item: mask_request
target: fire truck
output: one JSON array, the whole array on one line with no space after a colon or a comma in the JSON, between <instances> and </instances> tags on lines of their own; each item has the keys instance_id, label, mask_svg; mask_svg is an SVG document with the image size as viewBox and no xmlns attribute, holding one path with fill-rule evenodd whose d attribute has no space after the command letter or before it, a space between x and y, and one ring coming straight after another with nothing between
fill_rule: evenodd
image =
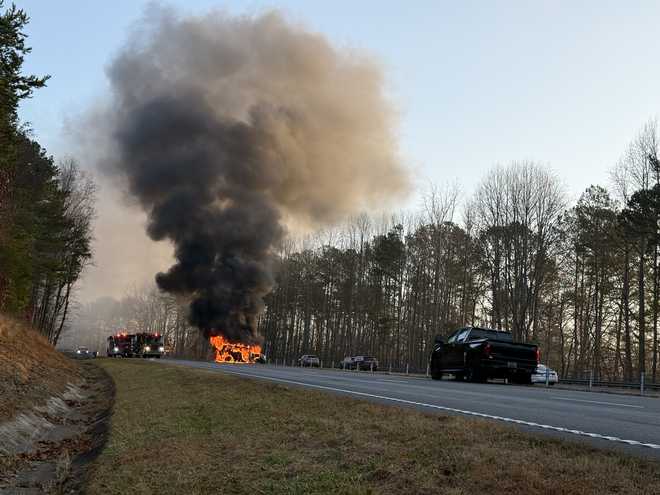
<instances>
[{"instance_id":1,"label":"fire truck","mask_svg":"<svg viewBox=\"0 0 660 495\"><path fill-rule=\"evenodd\" d=\"M109 336L107 340L107 357L130 357L132 347L131 336L126 333L120 333L122 332Z\"/></svg>"},{"instance_id":2,"label":"fire truck","mask_svg":"<svg viewBox=\"0 0 660 495\"><path fill-rule=\"evenodd\" d=\"M133 334L120 333L109 336L107 340L107 357L127 357L160 358L164 353L165 349L163 335L156 333L139 333Z\"/></svg>"}]
</instances>

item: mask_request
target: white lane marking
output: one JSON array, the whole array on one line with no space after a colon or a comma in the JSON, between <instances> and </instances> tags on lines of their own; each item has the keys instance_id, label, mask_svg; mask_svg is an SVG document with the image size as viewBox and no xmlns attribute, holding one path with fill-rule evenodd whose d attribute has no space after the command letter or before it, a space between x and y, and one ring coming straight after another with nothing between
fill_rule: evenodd
<instances>
[{"instance_id":1,"label":"white lane marking","mask_svg":"<svg viewBox=\"0 0 660 495\"><path fill-rule=\"evenodd\" d=\"M624 439L614 436L610 436L573 429L543 424L522 420L455 408L391 397L320 385L296 381L265 376L257 374L245 373L230 371L223 369L223 372L236 375L286 383L303 386L366 397L374 398L435 409L483 418L517 424L560 432L623 443L634 446L639 446L654 449L660 449L660 445L651 443L646 443L634 440Z\"/></svg>"},{"instance_id":2,"label":"white lane marking","mask_svg":"<svg viewBox=\"0 0 660 495\"><path fill-rule=\"evenodd\" d=\"M589 403L606 405L610 405L623 407L636 408L645 408L642 406L608 402L577 399L562 397L554 397L558 400L572 401Z\"/></svg>"}]
</instances>

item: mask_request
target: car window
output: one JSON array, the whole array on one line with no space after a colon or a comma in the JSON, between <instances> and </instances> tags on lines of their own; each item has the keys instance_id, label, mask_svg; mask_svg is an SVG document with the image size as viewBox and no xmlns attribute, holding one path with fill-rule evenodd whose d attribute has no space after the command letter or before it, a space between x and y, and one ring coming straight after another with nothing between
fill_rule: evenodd
<instances>
[{"instance_id":1,"label":"car window","mask_svg":"<svg viewBox=\"0 0 660 495\"><path fill-rule=\"evenodd\" d=\"M506 332L489 329L480 329L474 328L470 330L470 334L468 338L469 341L486 338L499 341L512 342L512 337L510 333Z\"/></svg>"},{"instance_id":2,"label":"car window","mask_svg":"<svg viewBox=\"0 0 660 495\"><path fill-rule=\"evenodd\" d=\"M454 343L456 339L456 338L462 330L460 330L455 332L447 339L447 343Z\"/></svg>"},{"instance_id":3,"label":"car window","mask_svg":"<svg viewBox=\"0 0 660 495\"><path fill-rule=\"evenodd\" d=\"M468 329L464 330L456 337L456 342L459 343L463 342L466 336L468 335L469 331Z\"/></svg>"}]
</instances>

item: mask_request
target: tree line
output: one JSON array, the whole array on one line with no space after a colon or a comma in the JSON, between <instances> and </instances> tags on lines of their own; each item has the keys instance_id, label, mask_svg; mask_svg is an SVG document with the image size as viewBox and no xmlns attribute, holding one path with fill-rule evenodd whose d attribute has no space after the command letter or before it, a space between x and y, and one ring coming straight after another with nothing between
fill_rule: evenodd
<instances>
[{"instance_id":1,"label":"tree line","mask_svg":"<svg viewBox=\"0 0 660 495\"><path fill-rule=\"evenodd\" d=\"M560 179L546 166L529 162L494 167L465 201L456 189L433 190L426 196L424 210L412 215L400 215L379 223L363 215L333 233L331 241L284 249L277 260L277 287L267 298L260 326L270 358L290 362L302 353L317 353L325 363L337 362L347 355L368 354L376 356L386 366L424 370L436 333L445 336L463 324L510 330L516 340L540 344L545 361L566 377L584 377L590 374L600 380L637 380L643 371L654 383L658 377L658 246L660 227L660 168L658 160L658 129L654 120L644 127L613 170L611 189L595 184L584 191L574 206L569 206Z\"/></svg>"},{"instance_id":2,"label":"tree line","mask_svg":"<svg viewBox=\"0 0 660 495\"><path fill-rule=\"evenodd\" d=\"M468 198L457 187L431 188L419 211L382 217L361 215L340 226L282 246L275 259L276 287L268 296L258 325L270 361L291 363L303 353L318 354L326 365L337 365L347 355L374 354L384 367L424 371L435 335L447 335L464 324L511 330L516 340L540 344L543 360L565 377L636 381L643 371L652 382L658 380L658 254L660 203L660 168L658 164L658 129L655 121L647 123L611 172L610 188L595 184L586 189L575 204L569 205L561 180L547 165L525 162L493 167ZM120 300L103 299L84 307L72 337L88 339L101 350L108 335L120 329L163 333L174 355L211 358L208 343L200 332L187 323L186 304L151 287L132 291Z\"/></svg>"},{"instance_id":3,"label":"tree line","mask_svg":"<svg viewBox=\"0 0 660 495\"><path fill-rule=\"evenodd\" d=\"M52 342L56 343L63 330L70 311L70 303L74 285L86 264L91 260L92 223L94 216L95 184L72 159L58 164L33 137L28 124L20 121L18 111L20 102L31 97L34 91L45 86L50 76L25 75L22 71L25 56L30 53L24 29L30 19L24 11L13 5L4 10L4 2L0 0L0 312L13 315L30 322Z\"/></svg>"}]
</instances>

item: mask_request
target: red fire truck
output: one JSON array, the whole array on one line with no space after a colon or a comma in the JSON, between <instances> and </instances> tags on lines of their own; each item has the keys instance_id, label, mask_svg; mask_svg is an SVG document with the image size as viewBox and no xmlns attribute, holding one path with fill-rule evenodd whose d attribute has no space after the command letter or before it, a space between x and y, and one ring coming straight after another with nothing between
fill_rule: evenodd
<instances>
[{"instance_id":1,"label":"red fire truck","mask_svg":"<svg viewBox=\"0 0 660 495\"><path fill-rule=\"evenodd\" d=\"M163 335L156 333L145 333L129 334L120 332L114 335L109 336L107 340L107 357L149 357L160 358L164 353L165 349Z\"/></svg>"}]
</instances>

